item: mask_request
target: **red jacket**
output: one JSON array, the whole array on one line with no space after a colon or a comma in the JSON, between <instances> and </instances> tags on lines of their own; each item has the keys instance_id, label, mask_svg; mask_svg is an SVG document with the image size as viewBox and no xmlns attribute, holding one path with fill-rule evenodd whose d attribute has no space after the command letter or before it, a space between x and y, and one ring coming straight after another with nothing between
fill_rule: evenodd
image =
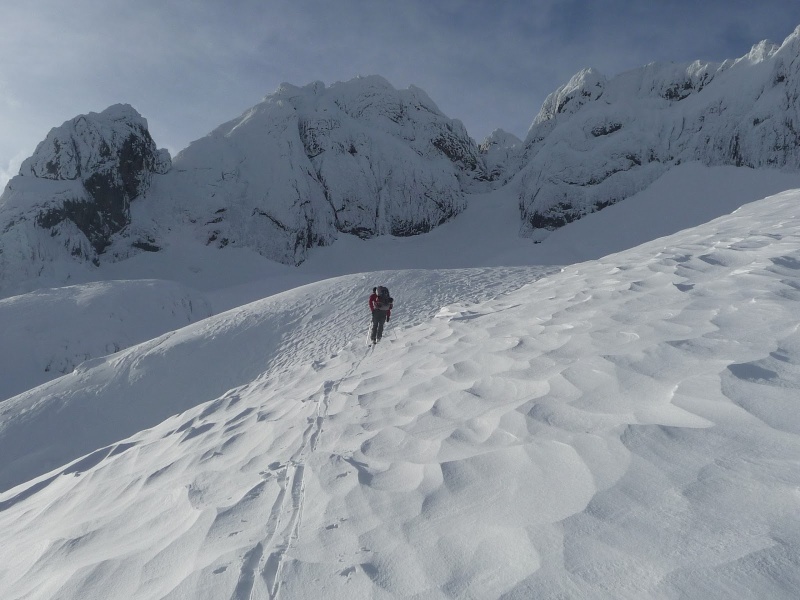
<instances>
[{"instance_id":1,"label":"red jacket","mask_svg":"<svg viewBox=\"0 0 800 600\"><path fill-rule=\"evenodd\" d=\"M376 309L378 302L378 295L374 292L369 298L369 303L370 313ZM386 311L387 317L390 317L391 309Z\"/></svg>"}]
</instances>

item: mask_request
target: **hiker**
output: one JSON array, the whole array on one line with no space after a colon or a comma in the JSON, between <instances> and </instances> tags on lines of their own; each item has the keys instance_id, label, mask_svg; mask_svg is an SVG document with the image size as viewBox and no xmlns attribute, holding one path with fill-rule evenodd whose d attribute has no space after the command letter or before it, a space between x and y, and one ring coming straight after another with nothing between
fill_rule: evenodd
<instances>
[{"instance_id":1,"label":"hiker","mask_svg":"<svg viewBox=\"0 0 800 600\"><path fill-rule=\"evenodd\" d=\"M384 323L390 321L391 310L393 307L393 299L389 296L389 292L387 288L383 286L373 287L372 294L369 298L369 306L372 316L372 321L370 331L370 340L373 345L381 340L384 326Z\"/></svg>"}]
</instances>

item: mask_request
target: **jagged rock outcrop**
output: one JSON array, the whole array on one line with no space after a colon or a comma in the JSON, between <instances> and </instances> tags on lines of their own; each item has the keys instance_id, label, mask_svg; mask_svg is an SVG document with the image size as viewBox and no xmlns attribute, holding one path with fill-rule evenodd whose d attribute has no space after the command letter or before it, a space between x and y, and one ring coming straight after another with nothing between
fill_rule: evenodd
<instances>
[{"instance_id":1,"label":"jagged rock outcrop","mask_svg":"<svg viewBox=\"0 0 800 600\"><path fill-rule=\"evenodd\" d=\"M396 90L383 78L371 75L327 87L319 81L302 88L286 84L239 118L223 125L175 156L175 169L157 187L162 202L196 226L198 238L208 244L250 247L281 263L300 264L311 247L329 245L342 232L366 238L386 234L405 236L427 232L460 212L465 207L464 190L473 182L487 178L479 150L460 122L445 117L421 89Z\"/></svg>"},{"instance_id":2,"label":"jagged rock outcrop","mask_svg":"<svg viewBox=\"0 0 800 600\"><path fill-rule=\"evenodd\" d=\"M515 181L524 229L535 231L534 237L641 191L667 170L680 162L699 161L707 165L733 165L757 168L761 167L800 169L800 27L780 45L763 42L757 45L744 57L719 63L653 64L607 79L590 68L581 72L546 99L526 138L523 150L523 169Z\"/></svg>"},{"instance_id":3,"label":"jagged rock outcrop","mask_svg":"<svg viewBox=\"0 0 800 600\"><path fill-rule=\"evenodd\" d=\"M154 174L168 172L171 158L166 150L158 150L149 133L146 120L129 105L115 105L100 113L81 115L52 130L30 158L23 162L19 175L10 181L0 199L0 268L4 278L21 270L29 274L40 272L48 262L60 259L65 255L96 263L100 254L109 246L114 236L131 223L130 203L146 192Z\"/></svg>"}]
</instances>

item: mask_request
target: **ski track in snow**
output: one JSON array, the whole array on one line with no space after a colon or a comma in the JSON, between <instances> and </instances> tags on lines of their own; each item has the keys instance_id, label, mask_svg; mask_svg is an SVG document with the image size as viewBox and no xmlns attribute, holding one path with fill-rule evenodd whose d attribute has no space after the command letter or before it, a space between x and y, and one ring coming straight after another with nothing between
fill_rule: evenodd
<instances>
[{"instance_id":1,"label":"ski track in snow","mask_svg":"<svg viewBox=\"0 0 800 600\"><path fill-rule=\"evenodd\" d=\"M730 217L627 252L546 274L533 268L388 272L321 282L232 311L96 363L41 388L25 415L2 421L3 485L22 484L0 495L0 597L64 599L433 598L796 598L800 592L800 472L800 419L796 397L800 384L800 224L796 192L742 208ZM57 438L50 449L25 445L25 434L59 402L62 418L72 423L91 410L114 415L122 402L155 393L172 413L161 415L148 404L149 424L133 423L71 445ZM375 349L364 348L368 288L386 283L397 301L391 328ZM53 472L45 467L53 454L74 462ZM170 366L160 371L152 355Z\"/></svg>"}]
</instances>

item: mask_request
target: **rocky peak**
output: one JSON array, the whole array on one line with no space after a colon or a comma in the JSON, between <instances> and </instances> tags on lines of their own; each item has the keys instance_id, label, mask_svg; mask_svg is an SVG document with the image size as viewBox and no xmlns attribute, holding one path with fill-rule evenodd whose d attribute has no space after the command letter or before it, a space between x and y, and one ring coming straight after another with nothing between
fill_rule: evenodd
<instances>
[{"instance_id":1,"label":"rocky peak","mask_svg":"<svg viewBox=\"0 0 800 600\"><path fill-rule=\"evenodd\" d=\"M37 225L43 228L53 228L66 220L70 221L85 235L94 251L99 254L109 245L111 236L130 224L130 202L147 191L153 173L166 173L171 163L167 150L158 150L149 133L146 120L129 105L117 104L101 112L81 115L50 131L46 139L38 145L34 154L23 163L20 170L20 178L30 177L58 181L79 181L85 193L62 198L60 202L47 203L48 207L40 211L36 218Z\"/></svg>"},{"instance_id":2,"label":"rocky peak","mask_svg":"<svg viewBox=\"0 0 800 600\"><path fill-rule=\"evenodd\" d=\"M170 157L166 150L157 151L148 130L147 122L131 105L119 104L110 107L100 113L93 112L79 116L50 131L45 140L38 145L33 155L24 161L20 170L20 175L59 180L87 179L96 173L120 168L127 172L121 175L138 176L142 181L152 172L166 172L170 165ZM142 191L134 180L126 181L130 192L136 195Z\"/></svg>"},{"instance_id":3,"label":"rocky peak","mask_svg":"<svg viewBox=\"0 0 800 600\"><path fill-rule=\"evenodd\" d=\"M31 277L43 277L61 261L99 264L101 255L111 243L113 238L131 224L130 203L146 193L154 173L167 173L171 161L167 151L157 149L148 131L146 120L128 105L115 105L100 113L81 115L52 130L23 164L18 175L10 180L0 199L0 284L10 284Z\"/></svg>"},{"instance_id":4,"label":"rocky peak","mask_svg":"<svg viewBox=\"0 0 800 600\"><path fill-rule=\"evenodd\" d=\"M548 96L542 106L535 120L534 125L552 119L559 114L570 115L576 112L585 104L599 98L603 93L606 83L605 77L592 68L588 68L580 71L571 78L569 82Z\"/></svg>"}]
</instances>

